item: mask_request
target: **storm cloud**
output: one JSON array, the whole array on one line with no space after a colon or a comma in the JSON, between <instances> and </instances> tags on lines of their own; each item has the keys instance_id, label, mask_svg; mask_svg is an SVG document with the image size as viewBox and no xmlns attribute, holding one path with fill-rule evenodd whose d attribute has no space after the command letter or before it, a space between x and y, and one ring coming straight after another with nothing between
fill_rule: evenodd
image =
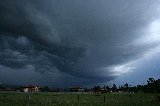
<instances>
[{"instance_id":1,"label":"storm cloud","mask_svg":"<svg viewBox=\"0 0 160 106\"><path fill-rule=\"evenodd\" d=\"M85 85L89 84L102 83L113 80L126 73L137 72L142 66L136 64L143 64L142 60L147 56L154 56L154 52L155 50L159 51L160 31L160 21L159 17L160 9L158 5L160 1L156 0L136 0L132 1L126 0L113 1L109 0L60 0L6 0L0 0L0 74L0 82L9 83L25 84L34 83L42 85L59 86ZM30 78L25 77L25 75L30 76ZM21 77L16 77L18 75Z\"/></svg>"}]
</instances>

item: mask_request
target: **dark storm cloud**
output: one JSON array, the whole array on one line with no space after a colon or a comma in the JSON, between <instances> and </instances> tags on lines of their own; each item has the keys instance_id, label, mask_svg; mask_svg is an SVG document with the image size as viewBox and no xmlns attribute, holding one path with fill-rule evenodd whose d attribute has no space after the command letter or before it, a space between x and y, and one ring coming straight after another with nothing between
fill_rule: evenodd
<instances>
[{"instance_id":1,"label":"dark storm cloud","mask_svg":"<svg viewBox=\"0 0 160 106\"><path fill-rule=\"evenodd\" d=\"M61 77L62 83L66 76L72 84L73 79L81 84L84 84L90 82L105 82L114 79L120 73L117 69L117 64L119 69L126 68L129 62L139 58L151 48L155 47L160 44L158 43L137 44L137 40L145 35L143 31L145 32L151 23L159 18L159 9L157 4L160 1L145 0L137 1L120 0L118 1L102 0L64 0L59 1L57 0L0 0L0 65L6 68L7 67L14 70L27 70L28 64L35 68L30 69L37 72L44 73L52 72L53 76L55 77L54 73L58 73ZM52 80L49 82L56 82L56 80ZM119 66L126 63L127 65ZM126 69L132 69L131 67Z\"/></svg>"},{"instance_id":2,"label":"dark storm cloud","mask_svg":"<svg viewBox=\"0 0 160 106\"><path fill-rule=\"evenodd\" d=\"M49 45L47 46L43 44L38 43L28 39L26 37L22 36L15 38L17 37L7 36L1 36L1 40L0 38L1 44L1 50L2 50L0 54L1 61L0 63L3 65L14 68L22 68L29 64L33 65L37 68L36 71L41 72L45 71L49 71L53 68L57 68L62 71L69 72L69 71L73 71L73 67L79 59L83 54L84 50L80 48L72 48L60 46L53 46L52 44L51 48Z\"/></svg>"}]
</instances>

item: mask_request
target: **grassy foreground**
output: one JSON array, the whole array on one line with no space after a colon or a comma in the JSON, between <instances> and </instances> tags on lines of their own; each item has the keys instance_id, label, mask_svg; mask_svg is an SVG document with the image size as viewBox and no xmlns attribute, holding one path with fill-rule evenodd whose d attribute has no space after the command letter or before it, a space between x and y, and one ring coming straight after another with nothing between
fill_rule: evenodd
<instances>
[{"instance_id":1,"label":"grassy foreground","mask_svg":"<svg viewBox=\"0 0 160 106\"><path fill-rule=\"evenodd\" d=\"M157 101L157 94L133 94L121 93L103 94L86 93L80 94L72 93L13 93L15 92L10 93L4 92L0 92L0 106L160 106L160 102Z\"/></svg>"}]
</instances>

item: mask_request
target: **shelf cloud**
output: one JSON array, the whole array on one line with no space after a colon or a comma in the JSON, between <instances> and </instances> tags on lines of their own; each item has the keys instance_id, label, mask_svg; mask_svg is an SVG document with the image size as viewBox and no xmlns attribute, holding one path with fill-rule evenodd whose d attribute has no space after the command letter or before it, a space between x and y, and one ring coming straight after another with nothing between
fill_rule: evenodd
<instances>
[{"instance_id":1,"label":"shelf cloud","mask_svg":"<svg viewBox=\"0 0 160 106\"><path fill-rule=\"evenodd\" d=\"M113 80L122 75L129 73L139 72L143 65L142 60L148 57L153 57L157 55L156 53L160 50L159 44L160 38L160 14L159 16L160 9L158 5L160 1L156 0L136 0L132 1L124 0L115 1L105 0L60 0L13 0L15 1L7 0L0 0L0 75L0 83L26 84L33 83L42 85L57 86L87 85L88 83L92 84L103 83ZM153 67L147 66L149 71Z\"/></svg>"}]
</instances>

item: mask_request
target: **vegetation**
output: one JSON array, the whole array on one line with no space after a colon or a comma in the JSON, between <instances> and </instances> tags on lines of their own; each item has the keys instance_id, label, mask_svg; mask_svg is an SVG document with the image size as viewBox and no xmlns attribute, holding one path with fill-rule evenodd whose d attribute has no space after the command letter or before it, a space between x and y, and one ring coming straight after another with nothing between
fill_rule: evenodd
<instances>
[{"instance_id":1,"label":"vegetation","mask_svg":"<svg viewBox=\"0 0 160 106\"><path fill-rule=\"evenodd\" d=\"M142 85L132 86L127 83L122 86L117 87L116 84L113 84L113 86L111 88L107 86L103 85L105 86L102 88L100 86L96 86L92 89L96 92L97 91L99 91L103 89L108 91L109 92L120 92L118 91L133 93L141 92L146 93L160 93L160 79L156 80L152 78L150 78L147 80L147 84L146 85Z\"/></svg>"},{"instance_id":2,"label":"vegetation","mask_svg":"<svg viewBox=\"0 0 160 106\"><path fill-rule=\"evenodd\" d=\"M157 95L159 94L140 93L135 94L123 93L109 93L105 94L87 93L78 93L80 94L74 93L7 93L1 92L0 95L0 106L77 106L75 105L82 106L130 106L128 105L135 106L159 106L160 104L160 103L157 98Z\"/></svg>"}]
</instances>

